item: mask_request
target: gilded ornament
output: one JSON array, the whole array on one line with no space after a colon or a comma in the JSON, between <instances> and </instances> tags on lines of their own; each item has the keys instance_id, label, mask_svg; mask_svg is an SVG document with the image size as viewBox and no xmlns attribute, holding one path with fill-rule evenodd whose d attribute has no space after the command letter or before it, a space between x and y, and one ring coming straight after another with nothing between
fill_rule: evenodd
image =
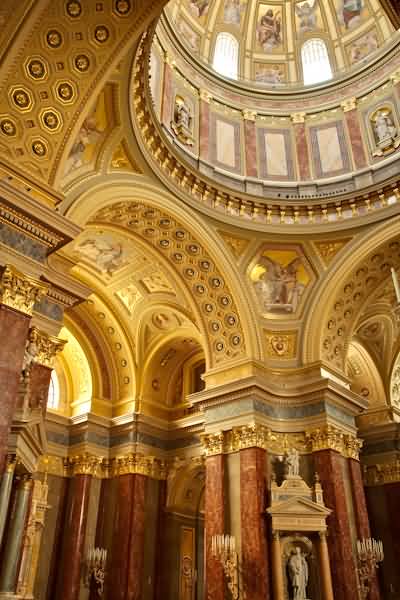
<instances>
[{"instance_id":1,"label":"gilded ornament","mask_svg":"<svg viewBox=\"0 0 400 600\"><path fill-rule=\"evenodd\" d=\"M340 453L347 458L359 459L359 453L363 443L354 435L342 431L331 425L326 425L326 426L310 431L306 432L306 436L311 452L328 449L334 450Z\"/></svg>"},{"instance_id":2,"label":"gilded ornament","mask_svg":"<svg viewBox=\"0 0 400 600\"><path fill-rule=\"evenodd\" d=\"M72 0L68 2L67 3L66 7L67 11L67 14L72 18L77 18L81 16L82 12L82 7L80 3L76 0Z\"/></svg>"},{"instance_id":3,"label":"gilded ornament","mask_svg":"<svg viewBox=\"0 0 400 600\"><path fill-rule=\"evenodd\" d=\"M63 349L66 343L66 341L47 334L34 327L30 329L28 341L35 345L35 355L32 362L51 368L52 368L56 357Z\"/></svg>"},{"instance_id":4,"label":"gilded ornament","mask_svg":"<svg viewBox=\"0 0 400 600\"><path fill-rule=\"evenodd\" d=\"M57 49L61 46L63 42L63 38L61 33L54 29L52 29L47 32L46 37L46 41L48 46L53 49Z\"/></svg>"},{"instance_id":5,"label":"gilded ornament","mask_svg":"<svg viewBox=\"0 0 400 600\"><path fill-rule=\"evenodd\" d=\"M220 454L224 453L224 440L225 440L223 432L219 432L212 434L202 434L200 437L201 442L206 456L211 456Z\"/></svg>"},{"instance_id":6,"label":"gilded ornament","mask_svg":"<svg viewBox=\"0 0 400 600\"><path fill-rule=\"evenodd\" d=\"M0 121L0 129L3 134L7 136L12 137L16 136L17 131L15 123L10 119L7 118Z\"/></svg>"},{"instance_id":7,"label":"gilded ornament","mask_svg":"<svg viewBox=\"0 0 400 600\"><path fill-rule=\"evenodd\" d=\"M237 322L237 318L233 315L232 314L228 314L225 318L225 322L227 325L227 326L231 327L235 326Z\"/></svg>"},{"instance_id":8,"label":"gilded ornament","mask_svg":"<svg viewBox=\"0 0 400 600\"><path fill-rule=\"evenodd\" d=\"M236 346L240 345L241 341L241 337L240 336L236 334L237 335L232 335L230 339L230 344L231 342L232 346Z\"/></svg>"},{"instance_id":9,"label":"gilded ornament","mask_svg":"<svg viewBox=\"0 0 400 600\"><path fill-rule=\"evenodd\" d=\"M101 25L96 27L95 31L94 36L97 42L101 43L101 44L106 42L109 38L110 34L108 28L103 25Z\"/></svg>"},{"instance_id":10,"label":"gilded ornament","mask_svg":"<svg viewBox=\"0 0 400 600\"><path fill-rule=\"evenodd\" d=\"M101 457L95 456L85 453L86 454L70 457L64 460L64 468L67 474L71 476L82 475L87 475L94 476L98 474L100 466L103 460Z\"/></svg>"},{"instance_id":11,"label":"gilded ornament","mask_svg":"<svg viewBox=\"0 0 400 600\"><path fill-rule=\"evenodd\" d=\"M131 2L128 0L116 0L115 3L115 11L118 15L123 16L127 16L131 9Z\"/></svg>"},{"instance_id":12,"label":"gilded ornament","mask_svg":"<svg viewBox=\"0 0 400 600\"><path fill-rule=\"evenodd\" d=\"M396 460L396 461L388 463L369 465L364 468L364 481L365 485L370 486L382 485L400 482L400 460Z\"/></svg>"},{"instance_id":13,"label":"gilded ornament","mask_svg":"<svg viewBox=\"0 0 400 600\"><path fill-rule=\"evenodd\" d=\"M62 102L67 103L71 101L74 97L74 90L71 84L67 82L62 82L57 85L57 96Z\"/></svg>"},{"instance_id":14,"label":"gilded ornament","mask_svg":"<svg viewBox=\"0 0 400 600\"><path fill-rule=\"evenodd\" d=\"M56 112L50 110L44 112L41 117L43 123L45 127L51 131L55 131L59 128L61 124L60 119Z\"/></svg>"},{"instance_id":15,"label":"gilded ornament","mask_svg":"<svg viewBox=\"0 0 400 600\"><path fill-rule=\"evenodd\" d=\"M83 54L80 54L75 57L74 62L75 66L78 71L82 73L87 71L89 69L90 63L89 57Z\"/></svg>"},{"instance_id":16,"label":"gilded ornament","mask_svg":"<svg viewBox=\"0 0 400 600\"><path fill-rule=\"evenodd\" d=\"M223 342L222 341L218 341L217 343L216 341L215 348L216 352L220 353L221 352L223 351L225 347Z\"/></svg>"},{"instance_id":17,"label":"gilded ornament","mask_svg":"<svg viewBox=\"0 0 400 600\"><path fill-rule=\"evenodd\" d=\"M46 285L41 282L24 275L12 267L8 265L2 270L0 281L0 300L2 304L27 315L32 315L34 304L40 301L47 293L48 289Z\"/></svg>"},{"instance_id":18,"label":"gilded ornament","mask_svg":"<svg viewBox=\"0 0 400 600\"><path fill-rule=\"evenodd\" d=\"M132 453L118 457L114 460L113 467L113 475L118 476L128 474L140 474L158 480L162 480L167 478L167 464L164 460L151 456L147 456L137 453Z\"/></svg>"},{"instance_id":19,"label":"gilded ornament","mask_svg":"<svg viewBox=\"0 0 400 600\"><path fill-rule=\"evenodd\" d=\"M21 88L16 88L12 94L12 98L16 106L21 110L27 110L31 107L32 103L32 99L27 91Z\"/></svg>"},{"instance_id":20,"label":"gilded ornament","mask_svg":"<svg viewBox=\"0 0 400 600\"><path fill-rule=\"evenodd\" d=\"M38 157L42 158L46 156L47 152L47 147L45 143L41 140L34 140L32 143L32 150L34 154Z\"/></svg>"}]
</instances>

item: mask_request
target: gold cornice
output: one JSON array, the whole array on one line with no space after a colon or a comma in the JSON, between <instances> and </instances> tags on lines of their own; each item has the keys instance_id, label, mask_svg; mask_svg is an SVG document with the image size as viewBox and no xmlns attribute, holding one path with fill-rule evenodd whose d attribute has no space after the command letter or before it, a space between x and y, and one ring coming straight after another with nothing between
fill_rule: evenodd
<instances>
[{"instance_id":1,"label":"gold cornice","mask_svg":"<svg viewBox=\"0 0 400 600\"><path fill-rule=\"evenodd\" d=\"M87 454L70 457L64 460L64 473L66 476L87 475L94 476L98 474L99 468L101 464L103 459L100 457Z\"/></svg>"},{"instance_id":2,"label":"gold cornice","mask_svg":"<svg viewBox=\"0 0 400 600\"><path fill-rule=\"evenodd\" d=\"M32 316L34 304L42 299L48 293L48 287L42 282L25 275L9 265L5 265L0 277L0 303L24 314Z\"/></svg>"},{"instance_id":3,"label":"gold cornice","mask_svg":"<svg viewBox=\"0 0 400 600\"><path fill-rule=\"evenodd\" d=\"M363 443L355 436L330 425L310 431L291 433L274 432L266 426L254 423L245 426L235 427L230 430L201 435L202 446L205 456L214 456L220 454L230 454L247 448L258 447L269 451L274 454L284 454L290 448L295 448L301 452L308 453L329 449L337 451L346 458L359 459L359 452Z\"/></svg>"},{"instance_id":4,"label":"gold cornice","mask_svg":"<svg viewBox=\"0 0 400 600\"><path fill-rule=\"evenodd\" d=\"M47 334L41 331L37 327L32 327L29 334L29 340L36 345L37 351L34 362L43 366L53 368L54 360L57 354L62 351L66 343L66 341Z\"/></svg>"},{"instance_id":5,"label":"gold cornice","mask_svg":"<svg viewBox=\"0 0 400 600\"><path fill-rule=\"evenodd\" d=\"M400 460L396 460L395 462L371 465L364 468L364 482L366 486L375 486L393 483L400 483Z\"/></svg>"},{"instance_id":6,"label":"gold cornice","mask_svg":"<svg viewBox=\"0 0 400 600\"><path fill-rule=\"evenodd\" d=\"M167 478L167 462L152 456L147 456L136 453L129 453L129 454L115 458L112 471L113 475L117 476L129 474L139 474L144 475L153 479L162 480Z\"/></svg>"}]
</instances>

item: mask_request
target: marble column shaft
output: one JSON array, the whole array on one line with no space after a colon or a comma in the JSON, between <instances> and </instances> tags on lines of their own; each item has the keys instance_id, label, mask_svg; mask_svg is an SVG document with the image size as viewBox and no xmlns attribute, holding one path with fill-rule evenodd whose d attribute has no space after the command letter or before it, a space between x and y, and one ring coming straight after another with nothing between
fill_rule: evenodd
<instances>
[{"instance_id":1,"label":"marble column shaft","mask_svg":"<svg viewBox=\"0 0 400 600\"><path fill-rule=\"evenodd\" d=\"M246 173L248 177L257 177L258 174L257 169L257 154L256 131L256 126L254 121L244 119L245 143L246 167Z\"/></svg>"},{"instance_id":2,"label":"marble column shaft","mask_svg":"<svg viewBox=\"0 0 400 600\"><path fill-rule=\"evenodd\" d=\"M2 382L1 395L0 428L0 475L4 470L7 451L8 437L17 404L19 385L25 350L25 346L29 330L30 316L14 310L3 305L0 305L0 336L3 342L0 346L0 381Z\"/></svg>"},{"instance_id":3,"label":"marble column shaft","mask_svg":"<svg viewBox=\"0 0 400 600\"><path fill-rule=\"evenodd\" d=\"M0 491L0 548L1 548L5 527L7 520L9 509L10 500L12 491L13 482L15 467L15 462L9 462L4 472L1 480Z\"/></svg>"},{"instance_id":4,"label":"marble column shaft","mask_svg":"<svg viewBox=\"0 0 400 600\"><path fill-rule=\"evenodd\" d=\"M172 117L172 70L171 66L167 63L165 63L164 70L164 81L163 85L162 106L161 111L162 119L161 117L162 123L169 129Z\"/></svg>"},{"instance_id":5,"label":"marble column shaft","mask_svg":"<svg viewBox=\"0 0 400 600\"><path fill-rule=\"evenodd\" d=\"M362 476L360 462L353 459L349 459L349 467L354 503L355 507L356 505L355 515L358 537L359 539L371 537L370 525L367 508L365 492ZM377 576L372 580L369 600L380 600L381 596Z\"/></svg>"},{"instance_id":6,"label":"marble column shaft","mask_svg":"<svg viewBox=\"0 0 400 600\"><path fill-rule=\"evenodd\" d=\"M346 496L343 463L344 458L338 453L332 450L322 450L314 454L315 465L321 481L326 506L333 511L327 520L329 536L328 542L335 597L341 600L353 600L358 597L358 584L356 570L356 565L351 535L350 518L346 502Z\"/></svg>"},{"instance_id":7,"label":"marble column shaft","mask_svg":"<svg viewBox=\"0 0 400 600\"><path fill-rule=\"evenodd\" d=\"M146 485L146 476L139 474L134 474L133 493L131 505L130 533L128 565L127 590L125 600L141 600L142 596L144 564L144 547L145 525L145 507Z\"/></svg>"},{"instance_id":8,"label":"marble column shaft","mask_svg":"<svg viewBox=\"0 0 400 600\"><path fill-rule=\"evenodd\" d=\"M77 474L69 480L68 500L65 520L61 562L58 566L58 583L57 587L58 593L56 597L65 600L78 600L80 590L81 568L84 558L84 547L88 509L90 491L92 475L86 474Z\"/></svg>"},{"instance_id":9,"label":"marble column shaft","mask_svg":"<svg viewBox=\"0 0 400 600\"><path fill-rule=\"evenodd\" d=\"M10 522L4 549L0 575L0 592L13 593L16 591L18 574L21 558L25 529L30 503L32 487L32 480L23 479L19 484L15 497L15 504L11 515Z\"/></svg>"},{"instance_id":10,"label":"marble column shaft","mask_svg":"<svg viewBox=\"0 0 400 600\"><path fill-rule=\"evenodd\" d=\"M285 600L285 588L283 575L282 552L280 540L280 535L277 531L273 534L272 547L272 564L273 574L272 578L273 586L273 596L274 600Z\"/></svg>"},{"instance_id":11,"label":"marble column shaft","mask_svg":"<svg viewBox=\"0 0 400 600\"><path fill-rule=\"evenodd\" d=\"M266 453L264 449L254 447L246 449L240 451L240 499L241 521L241 547L243 582L247 597L253 600L266 600L270 599L269 580L269 568L266 525L266 484L265 480L266 462Z\"/></svg>"},{"instance_id":12,"label":"marble column shaft","mask_svg":"<svg viewBox=\"0 0 400 600\"><path fill-rule=\"evenodd\" d=\"M46 413L48 396L52 370L51 368L37 363L33 363L30 370L29 380L29 404L32 409L38 408L42 408L43 416Z\"/></svg>"},{"instance_id":13,"label":"marble column shaft","mask_svg":"<svg viewBox=\"0 0 400 600\"><path fill-rule=\"evenodd\" d=\"M320 532L320 539L318 547L319 555L319 564L321 581L322 595L322 600L334 600L331 571L330 567L328 547L327 545L326 534L325 532Z\"/></svg>"},{"instance_id":14,"label":"marble column shaft","mask_svg":"<svg viewBox=\"0 0 400 600\"><path fill-rule=\"evenodd\" d=\"M212 536L225 533L225 494L224 490L225 468L225 456L222 454L206 457L206 476L205 499L205 523L206 545L206 587L205 598L215 600L224 600L225 584L223 568L220 562L213 557L211 550L211 544Z\"/></svg>"},{"instance_id":15,"label":"marble column shaft","mask_svg":"<svg viewBox=\"0 0 400 600\"><path fill-rule=\"evenodd\" d=\"M307 142L306 129L304 123L298 123L294 125L294 130L296 143L296 147L299 165L298 164L299 171L299 175L301 180L307 180L311 179L310 164L309 154Z\"/></svg>"},{"instance_id":16,"label":"marble column shaft","mask_svg":"<svg viewBox=\"0 0 400 600\"><path fill-rule=\"evenodd\" d=\"M367 163L364 148L362 137L361 129L359 119L358 111L354 107L354 109L347 111L344 113L347 125L349 135L351 143L350 145L352 150L355 166L358 169L365 167Z\"/></svg>"}]
</instances>

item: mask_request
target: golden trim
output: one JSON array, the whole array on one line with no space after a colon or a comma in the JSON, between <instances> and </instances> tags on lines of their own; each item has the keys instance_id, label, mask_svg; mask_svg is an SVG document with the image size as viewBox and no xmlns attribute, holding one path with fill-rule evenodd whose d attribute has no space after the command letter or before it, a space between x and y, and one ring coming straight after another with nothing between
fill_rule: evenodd
<instances>
[{"instance_id":1,"label":"golden trim","mask_svg":"<svg viewBox=\"0 0 400 600\"><path fill-rule=\"evenodd\" d=\"M41 331L35 327L30 328L29 341L35 344L37 349L37 353L34 360L35 363L51 368L53 367L54 361L57 354L62 351L67 341L49 335Z\"/></svg>"},{"instance_id":2,"label":"golden trim","mask_svg":"<svg viewBox=\"0 0 400 600\"><path fill-rule=\"evenodd\" d=\"M165 480L167 477L167 462L152 456L146 456L136 453L130 453L123 456L117 457L114 461L112 472L114 476L118 476L128 474L140 474L158 480Z\"/></svg>"},{"instance_id":3,"label":"golden trim","mask_svg":"<svg viewBox=\"0 0 400 600\"><path fill-rule=\"evenodd\" d=\"M366 486L375 486L393 483L400 483L400 459L394 462L365 466L364 469L364 482Z\"/></svg>"},{"instance_id":4,"label":"golden trim","mask_svg":"<svg viewBox=\"0 0 400 600\"><path fill-rule=\"evenodd\" d=\"M102 457L95 456L88 454L84 454L71 457L64 459L64 472L65 476L87 475L91 476L95 476L98 472L100 466L103 460Z\"/></svg>"},{"instance_id":5,"label":"golden trim","mask_svg":"<svg viewBox=\"0 0 400 600\"><path fill-rule=\"evenodd\" d=\"M311 431L306 432L306 437L310 447L310 452L315 452L328 449L334 450L348 458L359 460L359 453L362 446L363 442L354 435L343 432L330 424L325 426Z\"/></svg>"},{"instance_id":6,"label":"golden trim","mask_svg":"<svg viewBox=\"0 0 400 600\"><path fill-rule=\"evenodd\" d=\"M32 316L34 304L42 299L48 293L48 287L41 282L23 274L10 265L6 265L3 269L0 278L0 303L24 314Z\"/></svg>"}]
</instances>

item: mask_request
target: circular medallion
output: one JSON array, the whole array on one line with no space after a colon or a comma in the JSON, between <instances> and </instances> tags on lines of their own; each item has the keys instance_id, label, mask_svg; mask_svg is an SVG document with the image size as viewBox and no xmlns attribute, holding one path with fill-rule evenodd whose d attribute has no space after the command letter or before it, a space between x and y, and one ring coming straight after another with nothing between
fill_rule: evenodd
<instances>
[{"instance_id":1,"label":"circular medallion","mask_svg":"<svg viewBox=\"0 0 400 600\"><path fill-rule=\"evenodd\" d=\"M21 89L17 89L13 92L12 97L14 102L18 108L22 109L26 109L30 106L31 102L29 95L25 90Z\"/></svg>"},{"instance_id":2,"label":"circular medallion","mask_svg":"<svg viewBox=\"0 0 400 600\"><path fill-rule=\"evenodd\" d=\"M47 148L43 141L39 140L34 140L32 143L32 150L35 155L41 158L45 157L47 153Z\"/></svg>"},{"instance_id":3,"label":"circular medallion","mask_svg":"<svg viewBox=\"0 0 400 600\"><path fill-rule=\"evenodd\" d=\"M128 14L131 9L131 2L128 0L116 0L115 5L115 11L118 15L122 16L126 16Z\"/></svg>"},{"instance_id":4,"label":"circular medallion","mask_svg":"<svg viewBox=\"0 0 400 600\"><path fill-rule=\"evenodd\" d=\"M215 347L216 351L220 353L221 352L224 350L224 345L223 341L218 341L217 343L216 341Z\"/></svg>"},{"instance_id":5,"label":"circular medallion","mask_svg":"<svg viewBox=\"0 0 400 600\"><path fill-rule=\"evenodd\" d=\"M12 137L16 135L16 126L14 122L9 119L3 119L0 123L0 129L3 134Z\"/></svg>"},{"instance_id":6,"label":"circular medallion","mask_svg":"<svg viewBox=\"0 0 400 600\"><path fill-rule=\"evenodd\" d=\"M70 0L72 1L68 2L66 7L68 15L73 18L77 18L81 16L82 10L81 3L76 0Z\"/></svg>"},{"instance_id":7,"label":"circular medallion","mask_svg":"<svg viewBox=\"0 0 400 600\"><path fill-rule=\"evenodd\" d=\"M74 95L73 86L66 82L62 82L64 83L60 83L57 87L57 95L60 100L64 102L70 102L72 99Z\"/></svg>"},{"instance_id":8,"label":"circular medallion","mask_svg":"<svg viewBox=\"0 0 400 600\"><path fill-rule=\"evenodd\" d=\"M47 44L50 48L55 49L59 48L62 44L63 40L62 34L58 31L54 29L47 31L46 39L47 43Z\"/></svg>"},{"instance_id":9,"label":"circular medallion","mask_svg":"<svg viewBox=\"0 0 400 600\"><path fill-rule=\"evenodd\" d=\"M30 60L27 67L29 75L34 79L36 80L43 79L46 73L46 71L45 66L43 62L37 59L34 59Z\"/></svg>"},{"instance_id":10,"label":"circular medallion","mask_svg":"<svg viewBox=\"0 0 400 600\"><path fill-rule=\"evenodd\" d=\"M81 54L77 56L76 55L74 62L76 69L81 72L86 72L89 68L90 64L90 60L89 59L86 55Z\"/></svg>"},{"instance_id":11,"label":"circular medallion","mask_svg":"<svg viewBox=\"0 0 400 600\"><path fill-rule=\"evenodd\" d=\"M59 126L60 125L60 121L58 116L55 112L51 111L48 111L43 114L43 122L46 127L50 130L52 131L56 130Z\"/></svg>"},{"instance_id":12,"label":"circular medallion","mask_svg":"<svg viewBox=\"0 0 400 600\"><path fill-rule=\"evenodd\" d=\"M97 26L95 30L95 38L98 43L104 43L109 39L110 33L109 35L109 30L103 25L99 26Z\"/></svg>"}]
</instances>

